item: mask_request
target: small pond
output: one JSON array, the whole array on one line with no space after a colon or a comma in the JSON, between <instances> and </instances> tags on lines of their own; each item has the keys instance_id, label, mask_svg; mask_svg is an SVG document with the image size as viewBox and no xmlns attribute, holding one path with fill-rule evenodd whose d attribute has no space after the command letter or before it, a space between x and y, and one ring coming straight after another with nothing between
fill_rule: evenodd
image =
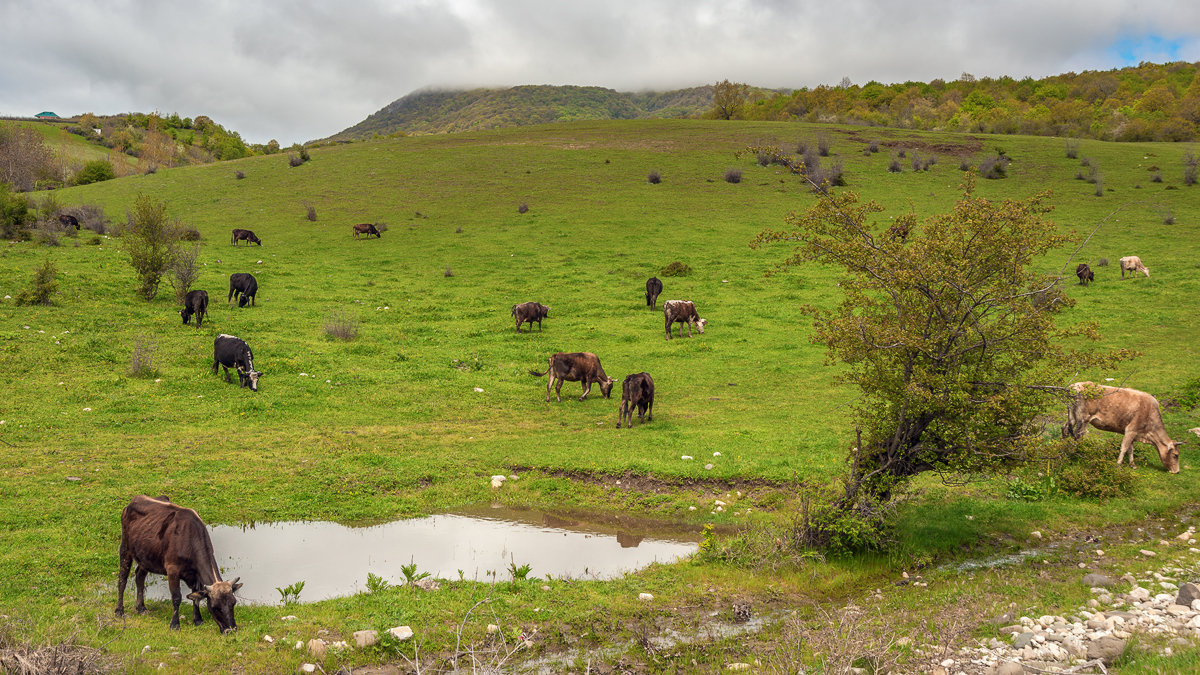
<instances>
[{"instance_id":1,"label":"small pond","mask_svg":"<svg viewBox=\"0 0 1200 675\"><path fill-rule=\"evenodd\" d=\"M556 513L488 505L448 513L367 526L351 526L330 522L296 522L258 523L242 526L208 526L222 575L228 580L239 576L244 585L239 594L242 601L257 604L280 604L278 588L303 580L302 603L364 592L369 572L397 585L405 582L401 566L415 562L418 572L429 572L434 578L458 580L460 569L465 580L508 581L510 564L530 566L529 578L612 579L655 562L672 563L697 551L700 528L646 521L615 515ZM146 597L158 599L169 598L164 576L149 575Z\"/></svg>"}]
</instances>

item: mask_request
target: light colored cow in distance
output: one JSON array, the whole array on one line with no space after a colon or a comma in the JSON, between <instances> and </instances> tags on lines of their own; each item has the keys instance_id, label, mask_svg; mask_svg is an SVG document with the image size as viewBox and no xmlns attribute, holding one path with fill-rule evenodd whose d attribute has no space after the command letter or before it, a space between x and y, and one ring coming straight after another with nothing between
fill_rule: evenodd
<instances>
[{"instance_id":1,"label":"light colored cow in distance","mask_svg":"<svg viewBox=\"0 0 1200 675\"><path fill-rule=\"evenodd\" d=\"M1063 435L1079 438L1086 434L1089 424L1100 430L1124 434L1117 463L1121 464L1128 452L1131 468L1135 464L1132 449L1133 442L1142 442L1154 445L1165 468L1171 473L1179 473L1179 446L1184 443L1170 440L1162 421L1159 403L1155 397L1148 393L1133 389L1107 386L1086 381L1071 384L1070 388L1076 393L1068 411L1068 419L1063 428Z\"/></svg>"},{"instance_id":2,"label":"light colored cow in distance","mask_svg":"<svg viewBox=\"0 0 1200 675\"><path fill-rule=\"evenodd\" d=\"M1128 270L1131 276L1135 276L1136 272L1142 272L1147 278L1150 276L1148 268L1142 262L1138 256L1126 256L1119 259L1121 270L1122 279L1125 279L1125 274Z\"/></svg>"}]
</instances>

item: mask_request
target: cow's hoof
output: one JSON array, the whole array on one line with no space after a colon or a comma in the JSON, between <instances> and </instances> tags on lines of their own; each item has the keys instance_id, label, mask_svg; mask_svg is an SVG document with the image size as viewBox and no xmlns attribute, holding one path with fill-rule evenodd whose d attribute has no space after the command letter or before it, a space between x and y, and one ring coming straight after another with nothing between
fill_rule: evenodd
<instances>
[{"instance_id":1,"label":"cow's hoof","mask_svg":"<svg viewBox=\"0 0 1200 675\"><path fill-rule=\"evenodd\" d=\"M144 607L140 607L135 610L139 615L144 615L147 613L147 609Z\"/></svg>"},{"instance_id":2,"label":"cow's hoof","mask_svg":"<svg viewBox=\"0 0 1200 675\"><path fill-rule=\"evenodd\" d=\"M194 619L193 621L193 625L196 626L200 626L204 623L203 619Z\"/></svg>"},{"instance_id":3,"label":"cow's hoof","mask_svg":"<svg viewBox=\"0 0 1200 675\"><path fill-rule=\"evenodd\" d=\"M180 626L178 622L174 622L170 624L170 629L172 630L176 630L176 631L180 630Z\"/></svg>"},{"instance_id":4,"label":"cow's hoof","mask_svg":"<svg viewBox=\"0 0 1200 675\"><path fill-rule=\"evenodd\" d=\"M114 611L114 615L118 617L122 617L124 616L124 612L123 608L116 608Z\"/></svg>"}]
</instances>

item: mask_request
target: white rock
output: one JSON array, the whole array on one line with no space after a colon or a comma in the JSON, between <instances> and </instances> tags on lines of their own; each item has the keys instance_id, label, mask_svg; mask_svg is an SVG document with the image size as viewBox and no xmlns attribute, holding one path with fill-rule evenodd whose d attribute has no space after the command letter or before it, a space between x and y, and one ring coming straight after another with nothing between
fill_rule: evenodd
<instances>
[{"instance_id":1,"label":"white rock","mask_svg":"<svg viewBox=\"0 0 1200 675\"><path fill-rule=\"evenodd\" d=\"M378 633L374 630L362 630L352 633L358 648L365 648L375 645L378 641Z\"/></svg>"},{"instance_id":2,"label":"white rock","mask_svg":"<svg viewBox=\"0 0 1200 675\"><path fill-rule=\"evenodd\" d=\"M1042 539L1043 534L1039 531L1034 531L1029 535L1037 539Z\"/></svg>"},{"instance_id":3,"label":"white rock","mask_svg":"<svg viewBox=\"0 0 1200 675\"><path fill-rule=\"evenodd\" d=\"M690 511L696 511L697 509L697 507L693 505L694 506L689 506L688 509Z\"/></svg>"},{"instance_id":4,"label":"white rock","mask_svg":"<svg viewBox=\"0 0 1200 675\"><path fill-rule=\"evenodd\" d=\"M719 500L715 500L713 505L720 506L724 506L727 504L723 501Z\"/></svg>"},{"instance_id":5,"label":"white rock","mask_svg":"<svg viewBox=\"0 0 1200 675\"><path fill-rule=\"evenodd\" d=\"M477 393L481 393L485 390L479 387L474 387L474 391Z\"/></svg>"},{"instance_id":6,"label":"white rock","mask_svg":"<svg viewBox=\"0 0 1200 675\"><path fill-rule=\"evenodd\" d=\"M263 640L268 643L274 643L275 641L273 637L268 634L264 635Z\"/></svg>"},{"instance_id":7,"label":"white rock","mask_svg":"<svg viewBox=\"0 0 1200 675\"><path fill-rule=\"evenodd\" d=\"M322 660L325 656L327 652L327 645L325 641L319 638L315 638L308 641L307 646L309 652L311 656L318 660Z\"/></svg>"},{"instance_id":8,"label":"white rock","mask_svg":"<svg viewBox=\"0 0 1200 675\"><path fill-rule=\"evenodd\" d=\"M142 654L146 654L147 653L151 650L151 646L150 645L146 645L142 648L141 652Z\"/></svg>"},{"instance_id":9,"label":"white rock","mask_svg":"<svg viewBox=\"0 0 1200 675\"><path fill-rule=\"evenodd\" d=\"M1144 549L1143 549L1138 552L1142 555L1148 557L1154 557L1157 555L1156 552Z\"/></svg>"},{"instance_id":10,"label":"white rock","mask_svg":"<svg viewBox=\"0 0 1200 675\"><path fill-rule=\"evenodd\" d=\"M298 618L294 615L286 615L288 616L284 616L279 620L286 621L292 621L297 619Z\"/></svg>"},{"instance_id":11,"label":"white rock","mask_svg":"<svg viewBox=\"0 0 1200 675\"><path fill-rule=\"evenodd\" d=\"M487 634L492 634L496 633L499 629L498 625L492 624L488 624L487 629Z\"/></svg>"},{"instance_id":12,"label":"white rock","mask_svg":"<svg viewBox=\"0 0 1200 675\"><path fill-rule=\"evenodd\" d=\"M718 451L715 452L713 452L713 456L715 457L719 457L723 454Z\"/></svg>"},{"instance_id":13,"label":"white rock","mask_svg":"<svg viewBox=\"0 0 1200 675\"><path fill-rule=\"evenodd\" d=\"M654 596L649 593L643 592L638 594L638 599L645 602L654 600Z\"/></svg>"},{"instance_id":14,"label":"white rock","mask_svg":"<svg viewBox=\"0 0 1200 675\"><path fill-rule=\"evenodd\" d=\"M679 458L682 460L691 460L695 459L692 456L688 455L683 455Z\"/></svg>"},{"instance_id":15,"label":"white rock","mask_svg":"<svg viewBox=\"0 0 1200 675\"><path fill-rule=\"evenodd\" d=\"M300 672L305 673L314 673L316 670L316 665L308 663L303 663L299 668Z\"/></svg>"},{"instance_id":16,"label":"white rock","mask_svg":"<svg viewBox=\"0 0 1200 675\"><path fill-rule=\"evenodd\" d=\"M414 633L412 629L408 626L400 626L391 628L387 631L392 634L398 640L403 642L413 637Z\"/></svg>"},{"instance_id":17,"label":"white rock","mask_svg":"<svg viewBox=\"0 0 1200 675\"><path fill-rule=\"evenodd\" d=\"M712 470L714 467L714 465L710 463L711 464L706 464L704 468L707 470Z\"/></svg>"}]
</instances>

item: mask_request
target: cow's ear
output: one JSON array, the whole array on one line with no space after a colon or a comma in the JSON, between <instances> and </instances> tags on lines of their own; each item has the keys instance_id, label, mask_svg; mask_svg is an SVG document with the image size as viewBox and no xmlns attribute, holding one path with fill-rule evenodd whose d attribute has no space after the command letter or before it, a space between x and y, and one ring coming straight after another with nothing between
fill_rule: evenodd
<instances>
[{"instance_id":1,"label":"cow's ear","mask_svg":"<svg viewBox=\"0 0 1200 675\"><path fill-rule=\"evenodd\" d=\"M188 594L187 598L194 601L198 601L203 600L208 598L207 587L202 589Z\"/></svg>"}]
</instances>

